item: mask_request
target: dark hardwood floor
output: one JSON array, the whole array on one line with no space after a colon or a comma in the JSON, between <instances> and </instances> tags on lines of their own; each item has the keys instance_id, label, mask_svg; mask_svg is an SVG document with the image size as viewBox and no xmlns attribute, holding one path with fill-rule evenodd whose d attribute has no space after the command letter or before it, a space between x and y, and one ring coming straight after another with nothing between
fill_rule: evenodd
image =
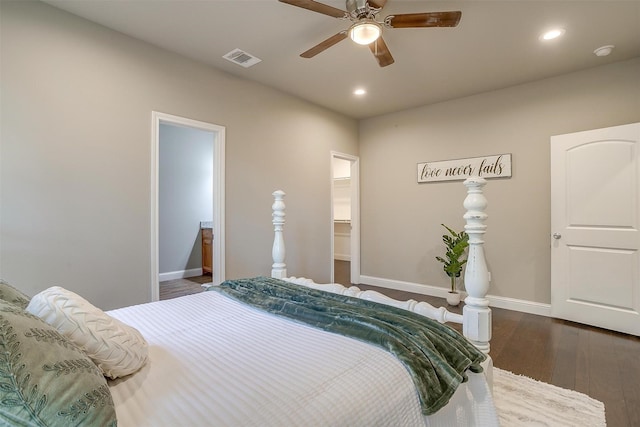
<instances>
[{"instance_id":1,"label":"dark hardwood floor","mask_svg":"<svg viewBox=\"0 0 640 427\"><path fill-rule=\"evenodd\" d=\"M178 279L160 282L159 291L159 299L164 300L186 295L201 292L203 291L202 284L211 282L213 277L209 274L205 274L205 275L181 279Z\"/></svg>"},{"instance_id":2,"label":"dark hardwood floor","mask_svg":"<svg viewBox=\"0 0 640 427\"><path fill-rule=\"evenodd\" d=\"M640 427L640 338L561 320L492 307L493 327L490 353L496 367L552 384L581 392L605 403L607 424L610 427ZM185 283L162 282L161 289L161 299L171 298L183 294L201 291L200 284L211 280L209 275L198 278L184 279ZM435 306L447 305L444 299L360 284L359 288L377 290L397 299L414 299L428 302ZM336 282L349 285L348 263L337 262L335 269ZM462 312L462 305L449 310L458 313ZM169 284L167 291L162 290L164 284ZM462 330L457 324L455 329Z\"/></svg>"},{"instance_id":3,"label":"dark hardwood floor","mask_svg":"<svg viewBox=\"0 0 640 427\"><path fill-rule=\"evenodd\" d=\"M607 425L611 427L640 427L640 338L571 322L492 307L493 324L490 354L496 367L561 387L581 392L603 402L605 406ZM405 300L410 298L428 302L436 307L446 305L445 299L405 292L378 288L361 283L358 288L377 290L397 299ZM335 261L334 276L337 283L349 285L349 262ZM458 307L448 307L451 312L461 313L463 304ZM461 326L455 325L455 329L461 330Z\"/></svg>"}]
</instances>

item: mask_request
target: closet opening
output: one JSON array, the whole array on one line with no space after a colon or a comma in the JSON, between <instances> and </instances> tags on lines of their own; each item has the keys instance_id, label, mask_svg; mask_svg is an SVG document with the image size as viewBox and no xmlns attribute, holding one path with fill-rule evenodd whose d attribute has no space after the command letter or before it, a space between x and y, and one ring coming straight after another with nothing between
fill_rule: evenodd
<instances>
[{"instance_id":1,"label":"closet opening","mask_svg":"<svg viewBox=\"0 0 640 427\"><path fill-rule=\"evenodd\" d=\"M331 275L332 281L347 286L360 283L360 232L359 209L359 161L358 157L332 151L331 159L332 229L331 243L332 253L332 271Z\"/></svg>"}]
</instances>

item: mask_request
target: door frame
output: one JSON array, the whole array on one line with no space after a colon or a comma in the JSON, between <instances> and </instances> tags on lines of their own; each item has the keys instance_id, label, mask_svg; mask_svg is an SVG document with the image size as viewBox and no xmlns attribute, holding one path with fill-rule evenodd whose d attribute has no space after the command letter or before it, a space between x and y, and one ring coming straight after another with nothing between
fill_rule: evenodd
<instances>
[{"instance_id":1,"label":"door frame","mask_svg":"<svg viewBox=\"0 0 640 427\"><path fill-rule=\"evenodd\" d=\"M334 211L333 207L334 193L334 172L333 159L340 159L350 161L350 192L351 214L350 253L350 279L352 284L360 284L360 223L359 182L359 157L344 153L330 151L330 187L331 213L330 217L331 223L331 238L330 242L331 260L330 278L331 282L335 282L334 237L335 230L334 223Z\"/></svg>"},{"instance_id":2,"label":"door frame","mask_svg":"<svg viewBox=\"0 0 640 427\"><path fill-rule=\"evenodd\" d=\"M225 210L224 202L225 198L225 127L214 124L159 112L152 111L151 166L150 222L151 278L151 301L159 301L159 171L160 125L164 123L207 131L213 133L213 231L214 235L213 244L213 271L212 280L215 285L225 281L225 220L224 216Z\"/></svg>"}]
</instances>

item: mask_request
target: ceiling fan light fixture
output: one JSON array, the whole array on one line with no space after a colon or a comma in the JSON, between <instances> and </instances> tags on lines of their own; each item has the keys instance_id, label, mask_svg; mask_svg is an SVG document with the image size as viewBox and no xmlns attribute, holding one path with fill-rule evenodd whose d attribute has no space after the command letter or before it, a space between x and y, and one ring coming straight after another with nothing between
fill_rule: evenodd
<instances>
[{"instance_id":1,"label":"ceiling fan light fixture","mask_svg":"<svg viewBox=\"0 0 640 427\"><path fill-rule=\"evenodd\" d=\"M368 45L372 43L379 38L382 32L381 25L373 20L369 19L364 19L351 26L349 30L349 37L356 43L363 45Z\"/></svg>"}]
</instances>

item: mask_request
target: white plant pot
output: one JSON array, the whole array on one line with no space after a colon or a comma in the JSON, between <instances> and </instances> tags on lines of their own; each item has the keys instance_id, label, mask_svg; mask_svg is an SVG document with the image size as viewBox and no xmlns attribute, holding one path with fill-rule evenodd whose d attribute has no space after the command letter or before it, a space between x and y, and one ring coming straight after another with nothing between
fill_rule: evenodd
<instances>
[{"instance_id":1,"label":"white plant pot","mask_svg":"<svg viewBox=\"0 0 640 427\"><path fill-rule=\"evenodd\" d=\"M460 300L461 298L460 293L456 292L449 291L447 294L446 299L448 304L452 306L457 306L460 304Z\"/></svg>"}]
</instances>

